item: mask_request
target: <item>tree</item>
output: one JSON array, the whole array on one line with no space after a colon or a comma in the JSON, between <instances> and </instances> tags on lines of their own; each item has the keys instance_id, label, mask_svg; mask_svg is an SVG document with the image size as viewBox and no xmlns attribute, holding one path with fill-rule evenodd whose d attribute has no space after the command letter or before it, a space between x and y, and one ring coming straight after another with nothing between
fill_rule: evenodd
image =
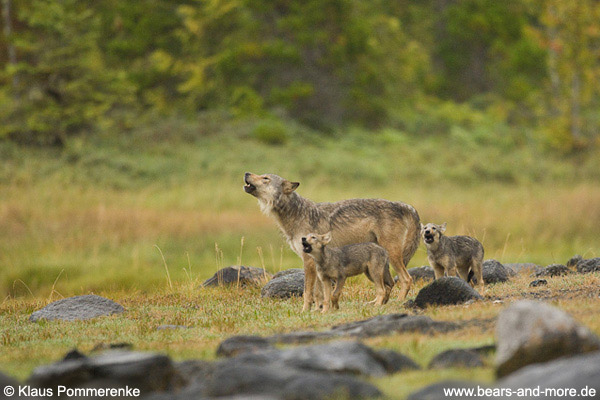
<instances>
[{"instance_id":1,"label":"tree","mask_svg":"<svg viewBox=\"0 0 600 400\"><path fill-rule=\"evenodd\" d=\"M18 142L62 145L66 136L108 122L107 116L116 108L130 104L132 89L120 71L113 70L106 65L99 47L100 38L99 19L93 8L83 2L75 0L56 1L44 0L20 1L18 12L20 22L28 28L15 33L15 43L21 55L16 71L19 75L18 85L10 90L19 97L9 105L6 113L2 115L1 132Z\"/></svg>"}]
</instances>

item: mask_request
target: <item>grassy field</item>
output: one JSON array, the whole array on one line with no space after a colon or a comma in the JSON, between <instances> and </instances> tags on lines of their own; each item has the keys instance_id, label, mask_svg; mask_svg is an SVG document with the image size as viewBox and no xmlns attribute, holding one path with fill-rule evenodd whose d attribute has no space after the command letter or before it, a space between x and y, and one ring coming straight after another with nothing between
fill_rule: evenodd
<instances>
[{"instance_id":1,"label":"grassy field","mask_svg":"<svg viewBox=\"0 0 600 400\"><path fill-rule=\"evenodd\" d=\"M324 315L315 312L300 314L301 299L279 300L260 299L259 288L221 288L197 289L196 282L176 284L173 289L164 288L148 293L141 291L128 292L104 291L98 293L119 301L128 310L124 314L83 322L65 323L61 322L31 323L27 320L30 312L45 304L46 300L16 299L3 302L0 306L0 323L2 327L0 364L4 370L19 378L24 378L38 365L55 361L74 347L88 353L101 344L131 343L136 350L164 352L177 360L194 358L213 359L219 342L235 334L256 334L265 335L296 330L319 330L328 328L335 324L362 319L385 313L405 312L395 290L389 303L381 308L365 304L374 294L374 288L361 278L351 280L344 292L340 311ZM464 306L433 307L422 313L438 320L471 322L462 329L444 334L429 335L415 334L403 334L366 339L365 343L374 347L393 349L410 356L424 368L435 355L446 349L494 344L494 318L510 301L522 298L534 298L543 299L569 312L578 320L600 335L600 274L576 275L550 279L547 287L529 288L530 277L525 273L506 283L490 286L486 289L484 301ZM470 379L488 383L494 381L493 356L488 356L486 367L474 369L453 369L404 372L372 381L389 397L401 399L416 389L443 379ZM156 331L156 326L170 324L192 326L188 329ZM424 284L420 282L415 287L413 294ZM235 307L230 306L234 297ZM30 350L35 348L35 357Z\"/></svg>"},{"instance_id":2,"label":"grassy field","mask_svg":"<svg viewBox=\"0 0 600 400\"><path fill-rule=\"evenodd\" d=\"M416 138L392 131L321 137L308 133L297 134L283 146L270 146L249 138L243 125L218 135L191 127L165 124L133 135L74 139L65 149L35 149L0 143L0 348L1 368L23 379L35 366L55 360L73 346L89 352L98 342L131 342L136 349L165 351L177 359L194 357L211 358L219 341L234 334L279 332L300 329L322 329L339 322L365 318L376 314L403 311L397 298L381 309L363 304L373 291L364 278L354 279L346 292L342 311L325 316L313 313L300 315L300 300L280 301L262 300L256 288L237 293L237 289L201 290L197 286L221 267L237 263L265 267L272 272L302 265L284 243L273 221L261 214L254 199L241 191L244 171L276 173L302 183L297 192L316 201L332 201L355 197L377 197L404 201L415 206L424 222L448 222L448 234L471 234L484 242L486 257L505 262L563 263L576 252L588 258L600 255L598 224L600 220L600 158L597 153L563 156L527 146L504 146L470 141L461 136ZM29 312L63 296L97 293L121 302L129 311L121 316L73 324L27 322ZM492 343L494 327L481 328L474 327L441 336L404 335L368 340L369 344L396 349L426 364L433 355L447 348ZM600 334L598 297L583 296L599 284L598 276L554 279L546 290L560 294L563 289L582 295L553 301ZM529 296L528 276L488 289L488 301L466 307L433 308L425 313L437 319L459 320L494 317L504 305L492 303L491 299ZM474 372L457 370L402 374L378 381L387 394L400 398L427 381L450 377L492 378L491 367ZM156 332L159 324L191 325L193 329ZM409 266L426 265L425 250L421 246ZM168 287L167 270L174 286Z\"/></svg>"}]
</instances>

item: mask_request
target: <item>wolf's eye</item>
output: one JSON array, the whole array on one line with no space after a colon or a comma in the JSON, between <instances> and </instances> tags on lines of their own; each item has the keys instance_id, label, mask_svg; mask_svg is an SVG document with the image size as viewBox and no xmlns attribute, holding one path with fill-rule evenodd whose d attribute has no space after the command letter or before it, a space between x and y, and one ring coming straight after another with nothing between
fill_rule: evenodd
<instances>
[{"instance_id":1,"label":"wolf's eye","mask_svg":"<svg viewBox=\"0 0 600 400\"><path fill-rule=\"evenodd\" d=\"M430 228L435 231L437 229L434 227Z\"/></svg>"},{"instance_id":2,"label":"wolf's eye","mask_svg":"<svg viewBox=\"0 0 600 400\"><path fill-rule=\"evenodd\" d=\"M262 180L265 182L269 182L270 180L271 179L267 177L263 177Z\"/></svg>"}]
</instances>

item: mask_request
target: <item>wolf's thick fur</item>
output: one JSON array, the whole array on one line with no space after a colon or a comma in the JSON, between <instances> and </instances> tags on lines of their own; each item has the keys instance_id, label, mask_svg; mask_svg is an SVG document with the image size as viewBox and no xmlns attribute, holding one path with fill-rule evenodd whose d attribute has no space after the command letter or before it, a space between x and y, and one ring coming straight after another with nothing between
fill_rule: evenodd
<instances>
[{"instance_id":1,"label":"wolf's thick fur","mask_svg":"<svg viewBox=\"0 0 600 400\"><path fill-rule=\"evenodd\" d=\"M387 303L392 289L395 283L389 271L389 258L385 249L372 242L347 245L339 248L328 246L331 240L331 233L320 235L312 233L302 238L303 251L315 260L317 276L323 291L323 313L327 312L332 305L335 309L339 309L339 300L346 278L364 273L375 285L376 289L375 304L380 305ZM335 281L335 287L332 294L332 280Z\"/></svg>"},{"instance_id":2,"label":"wolf's thick fur","mask_svg":"<svg viewBox=\"0 0 600 400\"><path fill-rule=\"evenodd\" d=\"M293 251L303 259L305 273L304 310L309 310L313 299L313 290L316 278L316 270L314 260L302 251L301 238L313 232L322 233L331 232L333 237L331 245L335 247L364 242L375 242L387 250L392 265L399 275L401 300L405 298L412 283L412 279L406 270L406 266L418 248L420 222L418 213L413 207L401 202L395 202L379 199L358 199L346 200L334 203L316 203L299 195L295 191L299 184L272 174L260 175L246 173L244 179L245 183L244 190L257 198L263 212L274 217Z\"/></svg>"},{"instance_id":3,"label":"wolf's thick fur","mask_svg":"<svg viewBox=\"0 0 600 400\"><path fill-rule=\"evenodd\" d=\"M429 223L426 225L421 225L421 234L427 249L428 259L430 264L434 270L435 278L437 279L443 276L445 271L449 276L459 276L469 283L469 272L472 272L477 279L478 286L483 289L482 266L484 255L484 249L481 243L477 239L467 236L452 236L448 237L442 234L446 231L446 223L439 225Z\"/></svg>"}]
</instances>

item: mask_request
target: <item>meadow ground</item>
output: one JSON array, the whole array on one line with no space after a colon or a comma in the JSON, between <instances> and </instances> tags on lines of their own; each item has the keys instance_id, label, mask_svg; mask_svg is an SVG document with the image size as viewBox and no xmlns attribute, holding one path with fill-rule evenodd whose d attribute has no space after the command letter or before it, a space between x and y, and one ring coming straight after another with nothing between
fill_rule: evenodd
<instances>
[{"instance_id":1,"label":"meadow ground","mask_svg":"<svg viewBox=\"0 0 600 400\"><path fill-rule=\"evenodd\" d=\"M283 241L273 221L261 214L254 199L241 191L244 171L276 173L301 182L299 193L316 201L332 201L355 197L381 197L413 204L424 222L448 222L448 234L470 234L484 242L486 257L508 262L563 263L576 252L588 258L600 255L598 228L600 220L600 156L592 153L566 157L525 146L495 146L468 141L464 138L416 138L389 131L340 137L296 136L283 146L269 146L246 137L230 134L189 137L184 132L164 138L156 133L176 129L162 126L153 131L114 138L86 137L70 141L65 149L35 149L0 142L0 369L24 379L35 366L53 361L74 346L87 352L100 342L130 342L136 349L164 351L176 358L212 358L218 342L233 334L264 334L301 329L323 329L336 323L361 319L381 313L402 312L401 302L395 298L381 309L364 304L373 291L364 278L355 278L344 293L343 310L329 315L299 314L301 300L277 301L260 299L259 289L198 289L199 284L221 267L233 264L264 266L271 272L300 266L300 262ZM599 334L597 275L552 278L547 288L529 289L527 275L489 289L486 301L468 306L432 308L424 313L442 320L490 319L510 300L541 293ZM63 296L94 293L119 301L129 310L124 315L77 323L28 323L27 318L32 311ZM447 348L493 343L493 323L438 336L402 335L367 340L368 344L400 350L425 366L434 354ZM401 398L414 388L446 377L471 377L489 381L493 375L491 366L473 371L452 370L402 374L378 380L386 394ZM160 332L154 329L161 324L190 325L192 329ZM409 266L426 265L426 254L422 245ZM492 303L500 297L506 303ZM167 270L173 286L168 285Z\"/></svg>"},{"instance_id":2,"label":"meadow ground","mask_svg":"<svg viewBox=\"0 0 600 400\"><path fill-rule=\"evenodd\" d=\"M32 323L28 321L30 313L46 303L45 299L16 299L4 301L0 306L0 324L2 328L0 362L4 371L24 380L35 366L59 360L68 350L75 348L87 353L102 344L131 343L135 350L163 352L178 360L196 358L213 359L219 342L233 335L242 334L266 335L297 330L324 330L336 324L368 318L379 314L414 311L404 309L395 289L389 303L381 307L364 304L374 296L374 288L363 278L353 278L344 291L339 311L323 315L317 312L300 313L301 298L285 300L261 299L259 288L197 288L198 282L178 283L172 289L164 287L149 293L144 291L122 292L107 291L98 293L122 303L128 309L124 314L82 322L48 322ZM428 335L411 333L365 339L365 343L373 347L393 349L409 356L424 368L435 355L447 349L481 346L494 343L495 316L512 301L523 298L544 300L568 312L594 332L600 335L600 273L549 278L547 287L529 288L529 282L533 279L525 272L506 283L488 286L485 292L485 300L468 305L433 307L420 312L434 319L457 322L469 322L461 329L443 334ZM489 355L485 367L473 369L453 369L404 372L372 381L390 398L404 399L411 392L428 384L445 379L465 379L488 383L494 380L493 355ZM190 329L165 330L157 331L157 327L164 324L185 325ZM410 294L411 298L425 284L419 281Z\"/></svg>"}]
</instances>

